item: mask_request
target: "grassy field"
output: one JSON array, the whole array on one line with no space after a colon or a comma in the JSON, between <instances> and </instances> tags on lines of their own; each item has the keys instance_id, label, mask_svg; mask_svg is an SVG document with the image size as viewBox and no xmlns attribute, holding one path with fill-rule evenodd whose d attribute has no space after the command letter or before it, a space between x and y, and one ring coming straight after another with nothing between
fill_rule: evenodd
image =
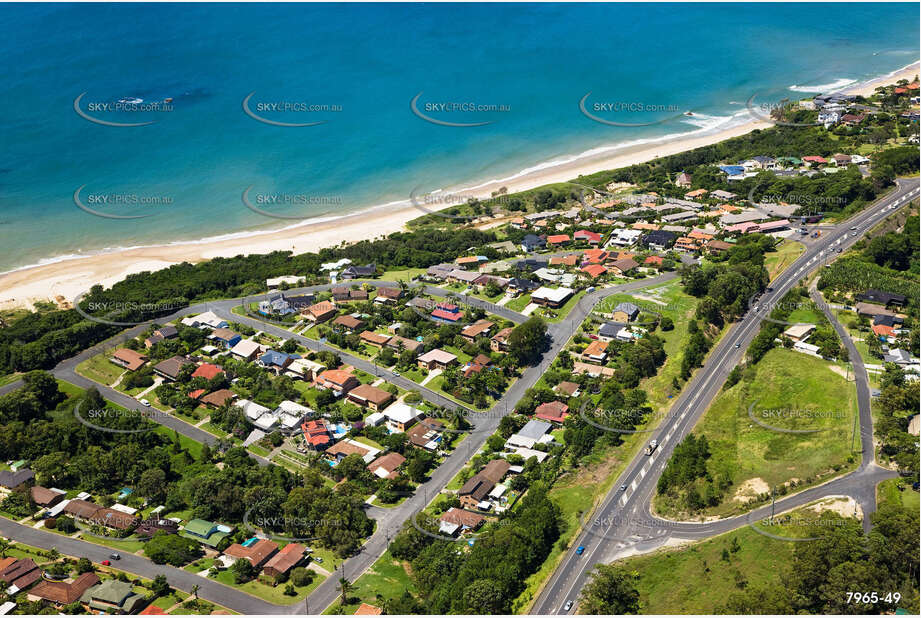
<instances>
[{"instance_id":1,"label":"grassy field","mask_svg":"<svg viewBox=\"0 0 921 618\"><path fill-rule=\"evenodd\" d=\"M887 480L879 484L877 488L877 499L879 504L890 503L899 503L906 508L918 511L921 506L921 496L918 491L911 488L911 484L904 479L897 478Z\"/></svg>"},{"instance_id":2,"label":"grassy field","mask_svg":"<svg viewBox=\"0 0 921 618\"><path fill-rule=\"evenodd\" d=\"M388 550L371 566L369 570L356 580L349 596L360 601L346 605L341 613L346 614L353 614L361 602L379 606L378 596L385 599L401 596L405 590L414 594L417 592L407 570L401 562L393 558ZM338 600L322 613L331 614L339 613L340 604ZM312 608L314 612L321 608Z\"/></svg>"},{"instance_id":3,"label":"grassy field","mask_svg":"<svg viewBox=\"0 0 921 618\"><path fill-rule=\"evenodd\" d=\"M856 465L857 455L852 453L853 430L857 408L855 387L831 369L835 364L782 348L771 350L756 366L752 383L744 379L718 396L693 432L707 436L712 456L707 467L714 479L726 474L732 482L721 504L706 511L710 515L729 515L746 510L746 497L768 492L772 486L781 486L796 479L798 483L830 475ZM759 421L780 429L821 430L808 433L788 433L763 427L753 421L747 412L752 405L752 412ZM675 515L679 513L668 501L658 498L655 505L665 513Z\"/></svg>"},{"instance_id":4,"label":"grassy field","mask_svg":"<svg viewBox=\"0 0 921 618\"><path fill-rule=\"evenodd\" d=\"M530 294L522 294L506 303L505 307L513 311L521 313L530 302Z\"/></svg>"},{"instance_id":5,"label":"grassy field","mask_svg":"<svg viewBox=\"0 0 921 618\"><path fill-rule=\"evenodd\" d=\"M396 281L403 280L409 282L414 277L424 274L427 270L423 268L410 268L412 269L398 270L392 270L384 272L379 278L379 279L387 281Z\"/></svg>"},{"instance_id":6,"label":"grassy field","mask_svg":"<svg viewBox=\"0 0 921 618\"><path fill-rule=\"evenodd\" d=\"M97 382L108 386L115 382L125 370L110 361L108 351L100 354L96 355L77 365L75 369L78 374Z\"/></svg>"},{"instance_id":7,"label":"grassy field","mask_svg":"<svg viewBox=\"0 0 921 618\"><path fill-rule=\"evenodd\" d=\"M765 254L765 266L768 271L770 279L773 280L795 261L805 250L805 246L800 243L792 240L785 240L776 247L776 251Z\"/></svg>"}]
</instances>

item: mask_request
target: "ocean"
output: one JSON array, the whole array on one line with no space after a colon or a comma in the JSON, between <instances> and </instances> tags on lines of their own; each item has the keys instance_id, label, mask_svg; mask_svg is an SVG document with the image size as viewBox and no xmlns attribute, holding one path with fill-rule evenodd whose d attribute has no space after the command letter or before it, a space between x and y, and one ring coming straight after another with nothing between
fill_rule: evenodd
<instances>
[{"instance_id":1,"label":"ocean","mask_svg":"<svg viewBox=\"0 0 921 618\"><path fill-rule=\"evenodd\" d=\"M697 131L712 131L750 120L745 104L754 94L759 102L831 90L899 69L919 59L918 4L661 4L97 4L5 4L0 7L4 114L0 115L0 205L1 271L119 248L192 241L277 228L408 199L410 195L448 187L468 187L608 147Z\"/></svg>"}]
</instances>

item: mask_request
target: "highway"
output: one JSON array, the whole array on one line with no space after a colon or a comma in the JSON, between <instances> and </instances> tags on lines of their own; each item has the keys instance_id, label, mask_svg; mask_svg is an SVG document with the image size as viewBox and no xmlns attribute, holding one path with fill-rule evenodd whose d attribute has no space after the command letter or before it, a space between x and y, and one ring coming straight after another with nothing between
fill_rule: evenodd
<instances>
[{"instance_id":1,"label":"highway","mask_svg":"<svg viewBox=\"0 0 921 618\"><path fill-rule=\"evenodd\" d=\"M899 179L893 192L808 244L806 251L770 284L773 291L764 293L758 302L766 311L751 310L737 323L732 326L683 390L656 431L648 434L650 439L657 439L660 446L651 456L637 455L593 513L583 519L583 528L530 609L533 614L559 614L576 612L579 593L596 563L608 563L625 554L647 552L662 546L668 539L701 539L731 530L764 515L765 508L757 509L753 514L705 524L672 522L650 515L650 505L659 478L675 446L689 433L717 395L731 370L741 362L748 346L760 329L762 318L792 288L809 273L825 264L825 258L837 255L837 249L846 250L894 210L889 207L899 207L918 197L918 179ZM794 494L776 503L778 513L827 495L849 494L860 501L866 515L875 510L875 484L896 475L873 464L872 429L868 390L858 377L858 402L860 409L863 458L858 470L838 480ZM859 363L859 356L851 343L848 348L854 363ZM568 612L561 609L570 599L575 606ZM586 548L582 556L576 553L575 548L581 545Z\"/></svg>"}]
</instances>

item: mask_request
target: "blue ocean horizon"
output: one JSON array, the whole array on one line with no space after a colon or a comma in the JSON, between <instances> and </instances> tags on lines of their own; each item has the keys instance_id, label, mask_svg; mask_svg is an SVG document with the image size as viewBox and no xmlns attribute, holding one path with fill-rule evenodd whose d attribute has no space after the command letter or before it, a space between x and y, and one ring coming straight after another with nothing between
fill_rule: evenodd
<instances>
[{"instance_id":1,"label":"blue ocean horizon","mask_svg":"<svg viewBox=\"0 0 921 618\"><path fill-rule=\"evenodd\" d=\"M259 200L260 208L287 217L329 217L406 199L414 192L475 185L598 148L703 130L717 130L749 120L744 101L802 97L886 74L918 60L918 9L916 4L180 4L99 4L6 4L1 7L5 113L0 118L0 228L7 249L0 258L0 271L112 249L196 240L294 224L296 219L267 218L246 207L240 196L250 186L255 197L288 196L288 205ZM611 126L592 121L579 110L579 101L589 92L589 105L615 104L617 111L601 106L598 115L630 126ZM447 126L422 119L409 106L418 94L417 111L437 121L459 124L490 122L481 126ZM74 111L74 100L82 113L105 123L154 123L128 127L94 123ZM160 111L111 110L160 103ZM110 215L150 215L131 219L98 217L87 209ZM251 94L249 108L263 123L244 113L243 102ZM289 128L270 123L321 123Z\"/></svg>"}]
</instances>

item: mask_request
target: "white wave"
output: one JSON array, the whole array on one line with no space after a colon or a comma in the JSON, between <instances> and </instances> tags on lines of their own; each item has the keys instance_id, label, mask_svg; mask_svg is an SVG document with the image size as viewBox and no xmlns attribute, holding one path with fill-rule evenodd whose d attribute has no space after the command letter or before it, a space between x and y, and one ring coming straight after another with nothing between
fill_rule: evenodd
<instances>
[{"instance_id":1,"label":"white wave","mask_svg":"<svg viewBox=\"0 0 921 618\"><path fill-rule=\"evenodd\" d=\"M812 85L798 85L794 84L788 88L792 91L812 93L813 92L819 93L834 92L856 83L857 79L841 78L833 82L826 84Z\"/></svg>"}]
</instances>

